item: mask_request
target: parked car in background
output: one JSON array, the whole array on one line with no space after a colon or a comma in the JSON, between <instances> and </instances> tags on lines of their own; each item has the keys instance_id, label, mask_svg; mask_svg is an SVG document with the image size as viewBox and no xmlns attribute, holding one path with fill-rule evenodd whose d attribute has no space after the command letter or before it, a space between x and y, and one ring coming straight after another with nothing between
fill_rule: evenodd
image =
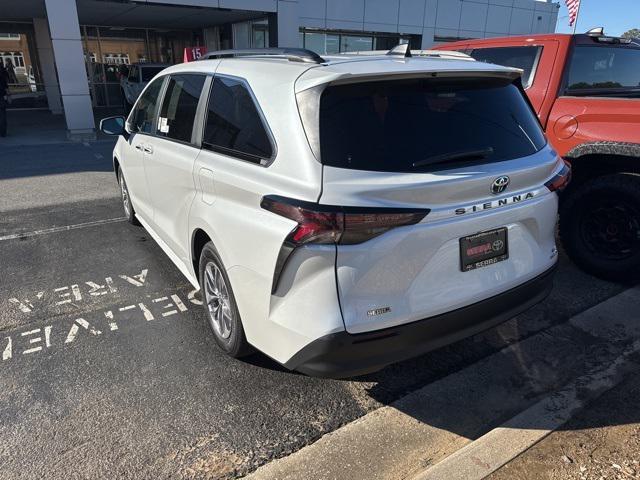
<instances>
[{"instance_id":1,"label":"parked car in background","mask_svg":"<svg viewBox=\"0 0 640 480\"><path fill-rule=\"evenodd\" d=\"M409 58L407 52L365 57L322 57L301 48L212 52L204 60L168 67L147 86L128 117L113 117L100 122L103 133L119 135L113 154L125 214L131 222L140 222L194 286L203 292L204 309L218 346L235 358L249 353L251 345L289 368L320 376L354 376L372 371L495 326L542 300L550 292L557 255L555 233L559 190L567 184L570 170L547 142L519 84L520 70L472 61L437 58Z\"/></svg>"},{"instance_id":2,"label":"parked car in background","mask_svg":"<svg viewBox=\"0 0 640 480\"><path fill-rule=\"evenodd\" d=\"M586 34L574 35L534 35L464 41L442 45L440 49L461 51L480 61L515 67L523 70L523 84L551 143L560 154L572 164L574 178L571 185L562 195L559 230L566 253L584 270L602 278L617 281L638 280L640 270L640 40L610 37L605 35L603 29L594 29Z\"/></svg>"},{"instance_id":3,"label":"parked car in background","mask_svg":"<svg viewBox=\"0 0 640 480\"><path fill-rule=\"evenodd\" d=\"M120 74L120 80L125 106L128 110L135 102L144 88L149 82L154 77L161 71L169 66L169 64L155 63L135 63L128 66L126 74Z\"/></svg>"}]
</instances>

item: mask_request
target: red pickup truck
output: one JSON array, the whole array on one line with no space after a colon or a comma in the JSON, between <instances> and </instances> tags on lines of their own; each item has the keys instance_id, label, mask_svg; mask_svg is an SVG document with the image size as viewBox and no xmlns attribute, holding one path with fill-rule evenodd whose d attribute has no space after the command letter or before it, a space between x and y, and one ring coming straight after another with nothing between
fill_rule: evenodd
<instances>
[{"instance_id":1,"label":"red pickup truck","mask_svg":"<svg viewBox=\"0 0 640 480\"><path fill-rule=\"evenodd\" d=\"M551 144L573 167L573 181L561 197L559 232L565 250L572 260L586 271L603 278L616 281L637 280L640 276L640 40L608 37L601 28L579 35L553 34L462 41L441 45L437 49L461 51L480 61L520 68L523 72L522 82Z\"/></svg>"}]
</instances>

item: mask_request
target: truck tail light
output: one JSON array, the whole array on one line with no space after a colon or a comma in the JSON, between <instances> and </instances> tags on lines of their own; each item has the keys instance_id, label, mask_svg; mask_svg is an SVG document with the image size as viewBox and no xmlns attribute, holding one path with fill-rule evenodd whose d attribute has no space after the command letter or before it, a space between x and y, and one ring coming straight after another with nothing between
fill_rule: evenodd
<instances>
[{"instance_id":1,"label":"truck tail light","mask_svg":"<svg viewBox=\"0 0 640 480\"><path fill-rule=\"evenodd\" d=\"M273 280L272 293L276 290L279 277L289 256L296 248L306 244L356 244L365 242L395 228L419 223L430 211L429 209L414 209L375 207L348 207L325 205L297 200L274 195L269 195L262 198L261 208L294 221L297 223L285 240L279 253Z\"/></svg>"},{"instance_id":2,"label":"truck tail light","mask_svg":"<svg viewBox=\"0 0 640 480\"><path fill-rule=\"evenodd\" d=\"M553 177L544 184L549 190L553 192L555 191L560 192L564 190L567 186L571 180L571 169L570 165L565 162L565 164L561 170Z\"/></svg>"}]
</instances>

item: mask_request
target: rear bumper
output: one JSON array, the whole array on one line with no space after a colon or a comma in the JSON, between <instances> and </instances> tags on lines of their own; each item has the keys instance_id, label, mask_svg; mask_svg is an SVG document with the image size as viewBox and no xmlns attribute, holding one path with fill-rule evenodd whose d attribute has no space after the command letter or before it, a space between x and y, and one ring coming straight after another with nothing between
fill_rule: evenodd
<instances>
[{"instance_id":1,"label":"rear bumper","mask_svg":"<svg viewBox=\"0 0 640 480\"><path fill-rule=\"evenodd\" d=\"M284 365L288 368L313 376L339 378L358 376L378 370L390 364L411 358L478 333L495 326L523 312L543 300L551 292L556 265L543 274L517 287L483 301L447 313L399 326L360 334L350 334L346 332L334 333L315 340L297 353Z\"/></svg>"}]
</instances>

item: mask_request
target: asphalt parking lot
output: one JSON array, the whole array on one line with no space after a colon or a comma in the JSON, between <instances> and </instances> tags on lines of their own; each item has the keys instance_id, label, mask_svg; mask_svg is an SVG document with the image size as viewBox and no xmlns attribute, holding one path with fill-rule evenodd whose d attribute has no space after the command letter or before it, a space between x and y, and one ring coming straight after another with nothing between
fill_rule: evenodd
<instances>
[{"instance_id":1,"label":"asphalt parking lot","mask_svg":"<svg viewBox=\"0 0 640 480\"><path fill-rule=\"evenodd\" d=\"M241 362L227 357L217 349L208 330L197 294L146 232L123 221L116 182L111 169L111 142L0 148L0 400L0 478L232 478L249 473L270 460L293 452L347 423L414 390L461 369L513 343L550 328L622 291L623 287L598 280L579 272L563 255L553 293L543 304L491 331L365 377L340 381L311 378L288 371L258 353Z\"/></svg>"}]
</instances>

